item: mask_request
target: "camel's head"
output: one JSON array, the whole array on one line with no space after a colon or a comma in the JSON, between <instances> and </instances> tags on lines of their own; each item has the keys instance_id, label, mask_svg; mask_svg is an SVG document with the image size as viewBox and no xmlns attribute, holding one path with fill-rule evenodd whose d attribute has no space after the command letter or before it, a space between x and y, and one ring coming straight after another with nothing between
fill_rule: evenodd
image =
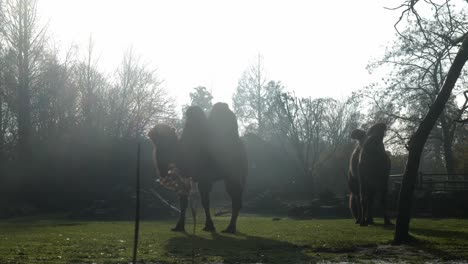
<instances>
[{"instance_id":1,"label":"camel's head","mask_svg":"<svg viewBox=\"0 0 468 264\"><path fill-rule=\"evenodd\" d=\"M366 132L360 129L356 129L351 132L351 138L360 142L361 143L362 143L366 136Z\"/></svg>"},{"instance_id":2,"label":"camel's head","mask_svg":"<svg viewBox=\"0 0 468 264\"><path fill-rule=\"evenodd\" d=\"M378 138L383 140L383 138L387 129L387 125L384 123L378 123L369 128L369 129L367 132L367 136L369 137L373 137Z\"/></svg>"},{"instance_id":3,"label":"camel's head","mask_svg":"<svg viewBox=\"0 0 468 264\"><path fill-rule=\"evenodd\" d=\"M162 177L166 177L171 169L175 168L177 156L177 145L178 141L175 129L167 125L163 124L159 124L149 131L148 136L151 140L153 144L154 150L154 158L156 169L158 176Z\"/></svg>"}]
</instances>

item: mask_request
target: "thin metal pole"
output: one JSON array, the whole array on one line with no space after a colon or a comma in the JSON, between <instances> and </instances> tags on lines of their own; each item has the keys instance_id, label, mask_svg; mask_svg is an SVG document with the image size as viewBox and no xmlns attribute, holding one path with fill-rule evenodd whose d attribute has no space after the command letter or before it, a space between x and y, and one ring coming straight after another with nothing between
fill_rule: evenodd
<instances>
[{"instance_id":1,"label":"thin metal pole","mask_svg":"<svg viewBox=\"0 0 468 264\"><path fill-rule=\"evenodd\" d=\"M137 156L136 177L136 201L135 222L134 239L133 256L133 264L136 264L137 256L137 252L139 233L140 208L140 143L138 143L137 150Z\"/></svg>"}]
</instances>

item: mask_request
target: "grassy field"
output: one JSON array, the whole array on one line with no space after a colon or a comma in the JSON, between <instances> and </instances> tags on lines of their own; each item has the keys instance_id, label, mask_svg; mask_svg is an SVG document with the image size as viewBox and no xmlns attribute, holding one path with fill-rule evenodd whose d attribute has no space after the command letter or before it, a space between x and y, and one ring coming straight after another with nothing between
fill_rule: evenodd
<instances>
[{"instance_id":1,"label":"grassy field","mask_svg":"<svg viewBox=\"0 0 468 264\"><path fill-rule=\"evenodd\" d=\"M394 231L379 225L364 227L356 226L351 219L329 220L302 220L282 219L274 222L271 217L243 216L239 219L238 234L208 233L201 231L202 225L198 224L195 237L191 233L192 224L188 223L187 228L188 234L169 232L175 221L142 221L140 230L139 259L140 263L190 263L192 259L192 245L196 263L305 263L321 261L342 262L371 262L377 260L395 262L406 261L412 263L437 260L468 260L468 220L446 219L442 220L416 219L412 221L412 233L418 240L414 245L401 247L389 246ZM33 219L20 219L0 221L0 263L129 263L131 259L133 231L133 222L81 222L56 218L47 220ZM219 231L226 226L229 219L225 217L215 217L215 224Z\"/></svg>"}]
</instances>

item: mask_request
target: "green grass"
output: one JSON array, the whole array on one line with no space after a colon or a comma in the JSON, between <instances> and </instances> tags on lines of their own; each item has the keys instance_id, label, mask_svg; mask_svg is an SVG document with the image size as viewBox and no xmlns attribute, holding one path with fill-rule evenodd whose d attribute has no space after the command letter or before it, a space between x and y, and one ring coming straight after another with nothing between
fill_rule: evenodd
<instances>
[{"instance_id":1,"label":"green grass","mask_svg":"<svg viewBox=\"0 0 468 264\"><path fill-rule=\"evenodd\" d=\"M445 220L416 219L411 222L412 233L419 241L410 247L377 246L389 244L393 236L393 229L388 229L380 225L361 227L355 225L351 219L329 220L299 220L283 219L279 221L272 221L271 217L243 216L239 220L237 235L201 232L202 224L198 224L195 237L191 235L191 223L187 224L187 234L170 232L175 221L145 221L141 222L139 251L138 260L144 263L190 263L193 244L196 263L214 262L235 263L307 263L321 260L334 261L368 262L377 259L398 262L404 260L408 262L421 262L435 258L443 260L468 260L468 220L449 219ZM127 263L131 261L133 230L133 222L81 222L62 219L41 220L27 219L0 221L0 263ZM229 217L215 217L215 224L219 231L227 226Z\"/></svg>"}]
</instances>

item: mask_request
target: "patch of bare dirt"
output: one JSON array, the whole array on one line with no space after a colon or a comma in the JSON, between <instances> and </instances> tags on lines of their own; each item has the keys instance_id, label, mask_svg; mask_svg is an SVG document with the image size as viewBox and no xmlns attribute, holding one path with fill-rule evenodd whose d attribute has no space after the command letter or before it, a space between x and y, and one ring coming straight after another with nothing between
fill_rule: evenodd
<instances>
[{"instance_id":1,"label":"patch of bare dirt","mask_svg":"<svg viewBox=\"0 0 468 264\"><path fill-rule=\"evenodd\" d=\"M411 259L416 258L427 259L431 259L435 260L439 258L431 253L409 246L405 245L393 246L395 245L378 245L375 247L368 247L358 248L356 252L364 255L383 256L390 258L394 257L398 259Z\"/></svg>"},{"instance_id":2,"label":"patch of bare dirt","mask_svg":"<svg viewBox=\"0 0 468 264\"><path fill-rule=\"evenodd\" d=\"M316 262L321 264L330 263L348 264L349 263L373 263L377 264L404 263L415 263L434 264L438 263L457 264L468 264L468 261L463 260L461 261L447 261L432 253L415 247L404 245L397 246L387 245L371 245L367 246L359 247L353 249L338 251L320 251L335 254L341 255L340 257L322 260ZM316 255L321 258L320 254Z\"/></svg>"}]
</instances>

